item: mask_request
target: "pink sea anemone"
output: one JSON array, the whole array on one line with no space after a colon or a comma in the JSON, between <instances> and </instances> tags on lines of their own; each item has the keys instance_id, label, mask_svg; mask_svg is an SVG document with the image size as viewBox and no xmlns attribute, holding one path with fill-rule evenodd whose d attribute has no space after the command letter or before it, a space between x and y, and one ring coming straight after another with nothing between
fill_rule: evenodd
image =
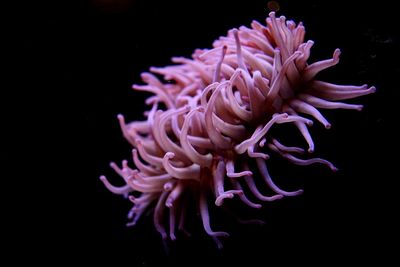
<instances>
[{"instance_id":1,"label":"pink sea anemone","mask_svg":"<svg viewBox=\"0 0 400 267\"><path fill-rule=\"evenodd\" d=\"M154 94L145 101L151 108L145 114L146 120L127 123L122 115L118 116L123 135L134 148L132 152L135 168L128 167L128 161L123 161L121 167L111 162L111 167L122 177L126 185L120 187L112 186L104 175L100 177L106 187L113 193L127 196L134 205L129 213L129 226L134 225L145 212L153 208L154 226L164 239L175 239L176 228L184 231L185 219L189 201L195 201L205 230L221 247L220 238L227 237L229 233L213 231L210 222L208 199L211 193L216 206L222 206L226 199L238 198L251 208L261 208L260 202L268 202L301 194L304 190L286 191L275 184L268 171L267 161L270 156L277 155L296 165L324 164L335 172L336 167L325 159L308 157L314 150L314 143L308 128L313 125L312 118L319 122L328 130L332 125L327 120L318 109L347 109L362 110L362 105L341 103L336 101L358 97L375 92L375 87L338 85L314 79L319 72L335 65L339 62L340 49L335 49L332 58L308 64L313 41L304 42L305 29L302 23L296 24L282 16L277 18L272 11L266 21L266 26L254 21L249 28L243 26L229 31L227 36L215 41L212 49L196 50L191 59L180 57L171 58L176 65L150 69L151 73L141 73L145 85L133 85L134 90L150 92ZM307 148L289 147L281 143L278 136L272 136L270 129L286 123L293 123L304 138ZM261 186L257 179L262 181L272 194L267 196L261 193L256 185ZM252 165L257 166L257 170L251 170Z\"/></svg>"}]
</instances>

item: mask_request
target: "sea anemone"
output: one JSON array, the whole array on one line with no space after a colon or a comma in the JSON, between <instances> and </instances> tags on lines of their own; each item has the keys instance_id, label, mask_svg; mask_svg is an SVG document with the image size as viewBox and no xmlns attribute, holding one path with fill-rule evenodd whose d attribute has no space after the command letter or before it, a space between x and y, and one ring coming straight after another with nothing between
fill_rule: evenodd
<instances>
[{"instance_id":1,"label":"sea anemone","mask_svg":"<svg viewBox=\"0 0 400 267\"><path fill-rule=\"evenodd\" d=\"M126 184L120 187L112 186L104 175L99 178L112 193L126 196L134 204L128 215L128 226L135 225L141 216L154 208L154 226L164 239L176 240L176 228L183 231L188 207L197 207L206 233L221 246L220 238L229 236L227 232L213 231L210 224L209 205L210 195L216 206L223 206L226 199L238 198L251 208L261 208L261 203L301 194L304 190L286 191L275 184L268 171L267 162L270 156L277 155L296 165L324 164L334 172L337 168L325 159L308 157L314 150L314 143L309 131L314 119L328 129L332 126L318 109L347 109L362 110L362 105L348 104L336 101L354 98L375 92L375 88L366 85L356 86L334 84L314 79L319 72L339 63L340 50L336 48L332 58L308 64L313 41L304 42L305 29L302 23L296 24L282 16L278 18L272 11L266 19L266 26L253 20L250 28L244 26L229 31L228 35L215 41L212 49L195 50L191 59L180 57L171 58L175 65L152 69L140 75L145 85L133 85L133 89L153 93L145 102L151 107L145 114L146 120L127 123L122 115L117 115L123 135L132 146L134 168L129 167L127 161L123 161L121 166L111 162L111 167L121 176ZM278 136L273 136L270 129L286 123L293 123L304 138L307 148L290 147L281 143ZM272 195L265 195L260 192L259 186L269 188Z\"/></svg>"}]
</instances>

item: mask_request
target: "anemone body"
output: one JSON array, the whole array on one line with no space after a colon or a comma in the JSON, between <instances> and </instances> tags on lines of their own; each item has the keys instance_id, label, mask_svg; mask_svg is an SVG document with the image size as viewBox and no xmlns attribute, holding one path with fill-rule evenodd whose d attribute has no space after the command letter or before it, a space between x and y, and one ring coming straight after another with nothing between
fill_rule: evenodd
<instances>
[{"instance_id":1,"label":"anemone body","mask_svg":"<svg viewBox=\"0 0 400 267\"><path fill-rule=\"evenodd\" d=\"M127 185L120 187L112 186L105 177L100 178L112 193L128 196L133 205L128 215L128 225L134 225L147 210L153 208L154 226L164 239L175 239L175 229L184 230L188 201L196 202L190 207L196 207L205 230L221 247L220 238L228 236L226 232L214 232L210 224L209 201L211 196L216 206L222 206L226 199L237 198L252 208L261 208L261 203L301 194L304 190L286 191L275 184L268 171L267 161L270 156L278 155L297 165L323 164L335 171L336 167L327 160L310 156L314 149L314 143L308 128L316 121L328 129L332 126L321 113L320 109L347 109L362 110L361 105L343 103L339 101L373 93L375 87L340 85L316 80L316 74L339 63L340 50L336 48L331 59L308 63L313 41L304 42L305 30L303 25L278 17L272 12L266 20L266 25L253 21L250 28L244 26L229 31L227 35L215 41L212 49L195 50L191 59L177 57L172 59L175 65L152 69L141 75L144 85L134 85L133 89L153 93L145 102L151 107L145 114L146 120L127 123L122 115L118 116L123 135L132 146L134 168L129 167L127 161L123 161L121 167L111 162L111 166L124 180ZM305 140L306 148L289 147L281 143L278 136L272 136L270 129L286 123L294 124ZM270 190L271 195L263 195L257 187L261 183ZM258 166L252 171L249 166Z\"/></svg>"}]
</instances>

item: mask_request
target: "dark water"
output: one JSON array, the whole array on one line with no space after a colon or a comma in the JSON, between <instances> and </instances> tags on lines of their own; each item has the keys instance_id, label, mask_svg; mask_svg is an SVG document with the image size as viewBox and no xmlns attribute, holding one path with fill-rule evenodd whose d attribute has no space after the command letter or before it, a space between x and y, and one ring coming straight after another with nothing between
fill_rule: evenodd
<instances>
[{"instance_id":1,"label":"dark water","mask_svg":"<svg viewBox=\"0 0 400 267\"><path fill-rule=\"evenodd\" d=\"M264 227L239 227L222 218L212 222L216 229L230 229L232 234L222 251L217 250L212 240L208 238L194 220L192 226L194 237L190 239L182 237L171 248L170 255L165 254L161 240L153 228L151 218L144 219L134 228L125 228L125 217L130 205L126 201L106 191L98 179L101 174L112 175L107 163L130 157L130 147L121 136L116 117L118 113L125 114L128 120L141 119L146 95L130 90L131 83L140 83L139 74L152 66L167 65L171 56L189 56L195 48L210 47L213 40L231 28L249 24L254 19L262 22L269 12L268 1L243 1L239 4L232 1L166 1L100 1L93 0L50 4L33 4L16 6L18 26L10 32L19 40L18 58L14 62L19 74L13 81L22 88L16 91L19 100L23 130L18 133L20 148L14 150L29 168L21 172L30 195L26 199L14 196L19 202L13 213L25 212L22 224L18 223L17 233L23 232L21 241L14 241L12 248L29 250L30 260L91 264L114 262L109 266L154 266L204 264L255 266L267 266L275 264L339 264L386 260L393 254L387 243L395 238L394 203L399 196L393 183L398 178L396 153L397 143L394 127L398 122L399 96L399 33L394 5L387 1L351 6L345 1L277 1L280 9L278 13L296 21L304 21L308 38L315 41L312 59L329 58L336 47L342 49L341 64L322 75L324 80L339 83L375 85L379 91L374 95L360 98L357 102L365 105L363 112L339 111L325 113L334 126L331 130L313 129L317 148L316 153L334 162L342 170L334 175L322 167L290 168L277 160L272 171L286 186L305 188L304 196L266 204L262 211L242 214L266 220Z\"/></svg>"}]
</instances>

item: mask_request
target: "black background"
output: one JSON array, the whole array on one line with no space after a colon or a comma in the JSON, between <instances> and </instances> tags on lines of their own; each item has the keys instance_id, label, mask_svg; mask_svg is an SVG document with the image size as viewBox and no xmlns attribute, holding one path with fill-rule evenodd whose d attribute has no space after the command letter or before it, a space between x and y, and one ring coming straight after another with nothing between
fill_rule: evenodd
<instances>
[{"instance_id":1,"label":"black background","mask_svg":"<svg viewBox=\"0 0 400 267\"><path fill-rule=\"evenodd\" d=\"M16 229L9 245L17 251L25 251L27 259L55 263L94 264L111 261L113 266L147 266L203 264L241 264L245 266L267 266L271 264L314 263L324 266L329 263L358 263L372 260L385 261L394 253L387 244L396 237L394 215L399 211L394 205L398 196L394 182L398 177L397 137L392 126L398 124L399 76L399 35L394 5L387 1L378 1L372 4L343 1L277 1L281 7L278 13L296 21L304 21L308 38L315 41L311 60L329 58L337 46L343 50L339 66L323 73L320 78L341 84L371 84L378 88L378 93L352 101L366 105L362 112L340 110L324 113L334 126L328 132L315 124L313 131L317 154L334 162L341 170L333 175L321 166L300 167L288 166L278 159L269 163L278 182L290 189L305 188L305 195L265 204L262 210L246 214L246 209L240 209L244 216L257 217L267 222L263 227L236 226L224 218L217 218L211 222L215 229L229 229L232 234L221 251L217 250L212 240L203 233L196 219L191 226L194 236L190 239L180 236L167 256L150 218L145 218L134 228L125 228L126 214L130 206L127 201L108 192L97 178L103 174L118 182L108 166L109 162L129 158L131 149L120 133L116 115L122 112L129 121L142 118L146 94L132 91L131 84L140 82L139 74L150 67L167 65L171 56L190 56L194 49L210 47L213 40L231 28L249 24L253 19L263 22L268 13L267 1L191 1L90 0L73 2L41 3L17 4L10 28L11 39L16 40L9 69L16 71L8 91L17 102L8 111L18 117L12 121L10 128L16 129L9 154L14 174L9 180L18 184L7 201Z\"/></svg>"}]
</instances>

